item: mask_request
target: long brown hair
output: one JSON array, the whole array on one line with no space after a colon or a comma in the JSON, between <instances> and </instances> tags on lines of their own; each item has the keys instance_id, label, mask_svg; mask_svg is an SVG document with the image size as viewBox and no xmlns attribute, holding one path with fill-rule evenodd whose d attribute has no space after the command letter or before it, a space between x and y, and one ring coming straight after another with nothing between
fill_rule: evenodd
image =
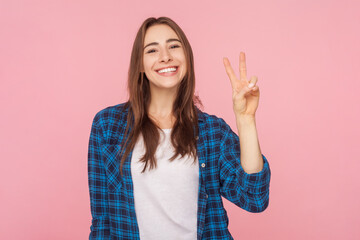
<instances>
[{"instance_id":1,"label":"long brown hair","mask_svg":"<svg viewBox=\"0 0 360 240\"><path fill-rule=\"evenodd\" d=\"M195 137L198 136L198 119L197 110L194 104L203 106L199 97L195 95L195 79L193 53L189 42L183 31L174 21L167 17L160 17L158 18L150 17L143 22L138 31L133 44L128 75L128 86L129 98L124 107L128 108L127 125L124 139L126 139L121 152L125 149L125 154L121 157L120 171L122 177L122 167L126 158L134 147L140 133L142 134L146 151L140 161L145 163L144 169L141 173L145 172L149 164L151 169L157 166L155 157L155 153L160 139L159 128L148 116L148 109L150 101L150 88L149 81L143 71L143 48L146 31L150 27L157 24L165 24L172 28L180 39L182 43L185 54L187 71L179 86L176 98L173 104L172 113L176 119L171 134L171 141L175 150L175 154L169 159L171 162L180 154L182 157L187 154L194 156L194 164L196 161L196 141ZM128 137L129 128L131 129Z\"/></svg>"}]
</instances>

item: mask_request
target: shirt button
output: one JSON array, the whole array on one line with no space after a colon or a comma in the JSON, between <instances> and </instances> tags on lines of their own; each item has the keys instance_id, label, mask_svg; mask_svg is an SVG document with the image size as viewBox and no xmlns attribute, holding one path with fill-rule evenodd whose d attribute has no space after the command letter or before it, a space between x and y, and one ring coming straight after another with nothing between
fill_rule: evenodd
<instances>
[{"instance_id":1,"label":"shirt button","mask_svg":"<svg viewBox=\"0 0 360 240\"><path fill-rule=\"evenodd\" d=\"M205 167L205 163L203 163L200 165L204 168Z\"/></svg>"},{"instance_id":2,"label":"shirt button","mask_svg":"<svg viewBox=\"0 0 360 240\"><path fill-rule=\"evenodd\" d=\"M195 139L198 140L199 138L199 136L196 136Z\"/></svg>"},{"instance_id":3,"label":"shirt button","mask_svg":"<svg viewBox=\"0 0 360 240\"><path fill-rule=\"evenodd\" d=\"M207 193L206 195L205 195L207 199L208 197Z\"/></svg>"}]
</instances>

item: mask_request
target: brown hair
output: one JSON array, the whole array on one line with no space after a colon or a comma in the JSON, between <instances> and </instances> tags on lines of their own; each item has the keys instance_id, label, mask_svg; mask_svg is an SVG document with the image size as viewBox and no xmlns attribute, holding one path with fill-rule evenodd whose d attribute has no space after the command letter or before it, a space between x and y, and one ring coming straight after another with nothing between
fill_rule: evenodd
<instances>
[{"instance_id":1,"label":"brown hair","mask_svg":"<svg viewBox=\"0 0 360 240\"><path fill-rule=\"evenodd\" d=\"M150 17L143 22L138 31L133 44L128 75L128 86L129 98L124 107L128 108L127 125L124 138L126 140L121 152L125 149L125 154L121 157L120 171L122 177L122 167L126 158L134 147L140 133L142 134L146 151L140 161L145 163L142 173L146 170L147 166L150 165L150 170L157 167L155 153L160 139L159 128L148 116L148 109L150 101L150 88L149 81L143 71L143 48L145 35L148 28L157 24L165 24L172 28L180 39L185 53L187 71L179 86L176 98L173 104L173 114L176 119L171 134L171 142L175 148L175 153L170 159L171 163L179 154L183 157L187 153L194 157L196 163L196 140L195 138L198 134L198 119L197 110L194 104L199 104L203 106L199 97L194 94L195 88L195 79L193 53L189 42L181 28L172 20L167 17L160 17L158 18ZM131 129L128 137L127 135L130 127Z\"/></svg>"}]
</instances>

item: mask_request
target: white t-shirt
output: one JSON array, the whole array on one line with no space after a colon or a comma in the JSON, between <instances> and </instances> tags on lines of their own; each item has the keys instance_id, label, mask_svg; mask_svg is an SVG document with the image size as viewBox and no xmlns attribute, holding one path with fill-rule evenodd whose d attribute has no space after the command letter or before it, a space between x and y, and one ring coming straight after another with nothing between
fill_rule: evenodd
<instances>
[{"instance_id":1,"label":"white t-shirt","mask_svg":"<svg viewBox=\"0 0 360 240\"><path fill-rule=\"evenodd\" d=\"M155 154L158 168L149 170L149 166L144 173L141 173L144 167L143 163L138 161L145 152L145 148L141 133L134 148L131 160L131 171L134 189L134 194L135 210L138 223L141 240L192 240L197 239L197 220L199 169L198 159L196 159L196 164L193 164L194 159L188 155L182 159L180 154L173 162L168 161L174 155L174 150L170 139L171 129L163 129L164 133L160 132L160 142Z\"/></svg>"}]
</instances>

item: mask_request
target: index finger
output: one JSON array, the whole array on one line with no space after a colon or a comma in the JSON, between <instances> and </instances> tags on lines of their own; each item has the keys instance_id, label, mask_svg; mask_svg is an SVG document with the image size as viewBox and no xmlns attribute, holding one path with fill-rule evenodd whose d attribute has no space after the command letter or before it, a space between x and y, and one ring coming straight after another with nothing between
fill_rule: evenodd
<instances>
[{"instance_id":1,"label":"index finger","mask_svg":"<svg viewBox=\"0 0 360 240\"><path fill-rule=\"evenodd\" d=\"M227 74L231 82L232 87L234 90L237 86L236 85L237 81L238 81L236 76L230 64L229 60L225 57L224 56L223 61L225 68Z\"/></svg>"},{"instance_id":2,"label":"index finger","mask_svg":"<svg viewBox=\"0 0 360 240\"><path fill-rule=\"evenodd\" d=\"M245 54L244 52L240 52L240 67L239 65L240 71L240 79L247 79L246 64Z\"/></svg>"}]
</instances>

